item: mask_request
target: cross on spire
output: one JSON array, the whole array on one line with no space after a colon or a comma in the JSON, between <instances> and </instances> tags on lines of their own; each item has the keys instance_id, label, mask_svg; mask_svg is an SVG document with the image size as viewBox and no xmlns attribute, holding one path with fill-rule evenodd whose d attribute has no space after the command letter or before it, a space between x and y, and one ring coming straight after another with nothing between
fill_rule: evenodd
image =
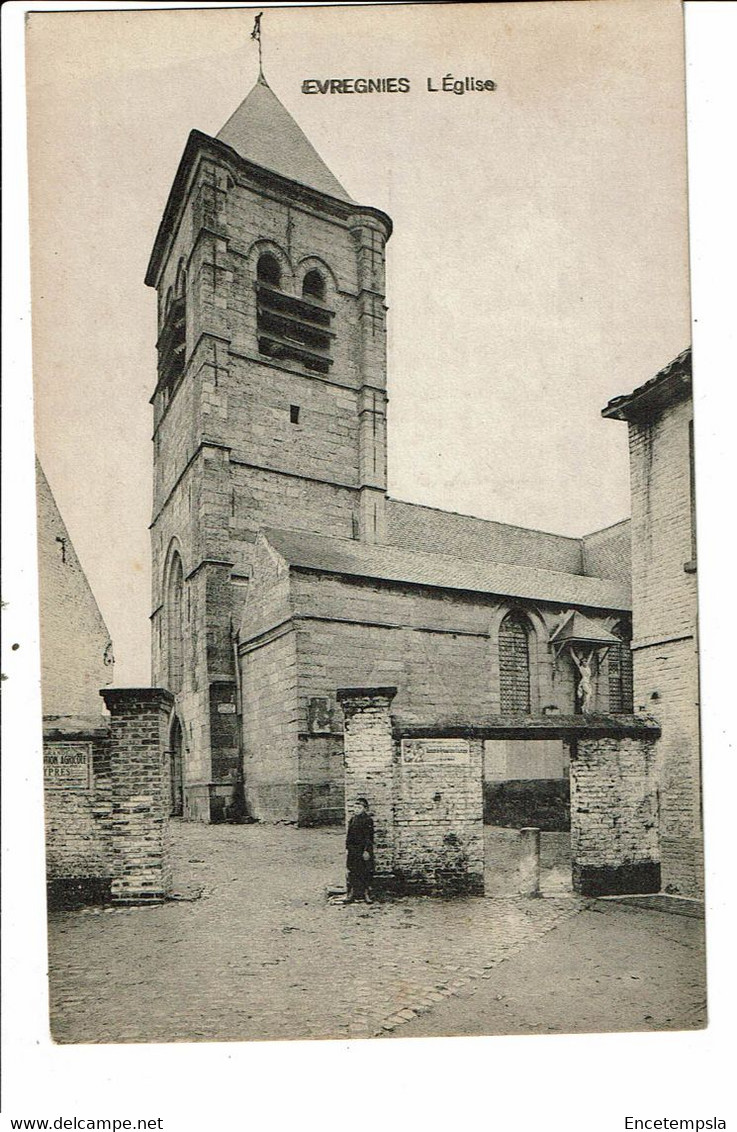
<instances>
[{"instance_id":1,"label":"cross on spire","mask_svg":"<svg viewBox=\"0 0 737 1132\"><path fill-rule=\"evenodd\" d=\"M254 22L254 26L251 34L251 38L256 40L258 45L259 69L258 81L266 83L263 68L262 41L261 28L261 23L263 12L259 12L256 16Z\"/></svg>"}]
</instances>

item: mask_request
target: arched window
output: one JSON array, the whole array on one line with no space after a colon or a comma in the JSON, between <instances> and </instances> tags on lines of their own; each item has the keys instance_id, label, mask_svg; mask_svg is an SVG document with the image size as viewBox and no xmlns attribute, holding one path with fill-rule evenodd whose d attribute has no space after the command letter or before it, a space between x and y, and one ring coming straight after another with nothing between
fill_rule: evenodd
<instances>
[{"instance_id":1,"label":"arched window","mask_svg":"<svg viewBox=\"0 0 737 1132\"><path fill-rule=\"evenodd\" d=\"M181 691L183 680L183 663L184 659L183 636L183 592L184 584L182 562L180 555L175 551L170 561L166 596L168 677L169 690L174 693Z\"/></svg>"},{"instance_id":2,"label":"arched window","mask_svg":"<svg viewBox=\"0 0 737 1132\"><path fill-rule=\"evenodd\" d=\"M631 628L627 622L620 622L610 631L621 640L618 646L612 645L608 652L608 677L609 709L610 713L631 713L633 709L633 673L631 643Z\"/></svg>"},{"instance_id":3,"label":"arched window","mask_svg":"<svg viewBox=\"0 0 737 1132\"><path fill-rule=\"evenodd\" d=\"M259 257L257 265L257 277L260 282L272 287L277 288L281 288L281 268L278 260L273 254L266 252Z\"/></svg>"},{"instance_id":4,"label":"arched window","mask_svg":"<svg viewBox=\"0 0 737 1132\"><path fill-rule=\"evenodd\" d=\"M529 642L530 626L526 617L518 611L510 611L500 623L499 633L500 706L502 714L529 713L531 709L530 682L530 655Z\"/></svg>"},{"instance_id":5,"label":"arched window","mask_svg":"<svg viewBox=\"0 0 737 1132\"><path fill-rule=\"evenodd\" d=\"M312 269L305 275L302 286L302 292L303 296L309 297L317 300L321 302L325 300L326 287L324 278L317 269Z\"/></svg>"}]
</instances>

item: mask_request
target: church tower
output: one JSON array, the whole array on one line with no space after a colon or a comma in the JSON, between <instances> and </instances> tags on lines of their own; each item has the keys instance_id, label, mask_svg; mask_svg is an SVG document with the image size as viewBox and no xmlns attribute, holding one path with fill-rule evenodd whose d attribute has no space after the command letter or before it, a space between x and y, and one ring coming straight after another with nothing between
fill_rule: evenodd
<instances>
[{"instance_id":1,"label":"church tower","mask_svg":"<svg viewBox=\"0 0 737 1132\"><path fill-rule=\"evenodd\" d=\"M384 540L386 484L386 369L384 251L392 221L381 211L353 203L262 76L216 138L192 130L176 174L155 241L145 281L158 295L158 381L153 395L154 493L151 530L153 581L152 646L154 683L176 694L171 740L173 767L172 810L194 820L219 820L238 772L241 757L235 631L248 586L252 553L259 530L270 526L369 542Z\"/></svg>"}]
</instances>

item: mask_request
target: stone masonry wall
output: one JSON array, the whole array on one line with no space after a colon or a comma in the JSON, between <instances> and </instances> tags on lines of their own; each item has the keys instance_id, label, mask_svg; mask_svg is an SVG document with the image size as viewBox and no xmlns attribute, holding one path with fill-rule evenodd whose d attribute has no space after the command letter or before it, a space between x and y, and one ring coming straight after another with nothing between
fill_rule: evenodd
<instances>
[{"instance_id":1,"label":"stone masonry wall","mask_svg":"<svg viewBox=\"0 0 737 1132\"><path fill-rule=\"evenodd\" d=\"M293 755L281 754L282 766L294 774L299 797L298 819L303 825L342 820L342 768L338 757L343 724L334 693L340 686L397 686L396 706L424 720L453 715L471 718L500 711L497 628L508 604L489 597L295 571L276 561L263 539L255 548L254 568L241 625L242 675L244 694L244 733L252 783L275 780L271 770L260 771L261 751L274 751L266 705L272 695L281 744L290 734L296 746ZM531 641L530 659L534 708L555 703L562 712L573 710L574 689L572 667L564 658L556 667L545 638L563 609L537 605L533 611L536 638ZM287 621L296 631L296 671L287 681L282 643L273 635L285 631ZM322 703L329 724L314 729L313 704ZM282 712L288 711L289 726L283 721ZM280 688L284 698L279 701L274 690Z\"/></svg>"},{"instance_id":2,"label":"stone masonry wall","mask_svg":"<svg viewBox=\"0 0 737 1132\"><path fill-rule=\"evenodd\" d=\"M184 292L186 316L186 365L177 389L154 394L153 650L153 680L166 687L168 647L163 582L169 546L176 540L185 562L188 616L185 643L185 683L175 702L184 733L185 816L203 816L203 790L232 771L233 745L218 749L210 717L211 684L235 678L230 622L243 595L242 583L250 574L256 533L264 526L288 526L353 538L362 520L361 486L383 493L386 484L385 361L383 246L386 234L383 223L348 207L310 199L300 192L297 203L284 185L265 188L234 158L207 150L193 167L182 209L157 284L160 331L164 327L168 295ZM255 287L258 258L266 250L277 256L282 268L281 289L298 296L306 272L317 267L326 281L325 305L333 312L332 366L327 374L309 373L298 360L269 358L259 352ZM372 389L371 411L366 411L365 385ZM262 690L255 688L252 699L263 703ZM225 576L231 569L236 583L229 587Z\"/></svg>"},{"instance_id":3,"label":"stone masonry wall","mask_svg":"<svg viewBox=\"0 0 737 1132\"><path fill-rule=\"evenodd\" d=\"M586 895L656 892L660 889L660 852L658 836L658 797L655 740L648 738L616 738L581 739L571 745L570 777L571 787L571 846L574 890Z\"/></svg>"},{"instance_id":4,"label":"stone masonry wall","mask_svg":"<svg viewBox=\"0 0 737 1132\"><path fill-rule=\"evenodd\" d=\"M289 629L273 639L264 647L244 652L241 657L245 797L249 815L263 821L282 820L297 822L299 817L298 798L298 736L297 711L296 633Z\"/></svg>"}]
</instances>

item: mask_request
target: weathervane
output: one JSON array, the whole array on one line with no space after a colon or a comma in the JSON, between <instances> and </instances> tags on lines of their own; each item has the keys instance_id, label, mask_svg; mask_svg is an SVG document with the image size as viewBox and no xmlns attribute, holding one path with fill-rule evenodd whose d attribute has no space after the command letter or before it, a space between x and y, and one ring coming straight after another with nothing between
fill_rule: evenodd
<instances>
[{"instance_id":1,"label":"weathervane","mask_svg":"<svg viewBox=\"0 0 737 1132\"><path fill-rule=\"evenodd\" d=\"M263 70L261 27L261 20L264 12L259 12L254 21L254 26L251 34L251 38L256 40L258 45L259 65L259 81L265 81Z\"/></svg>"}]
</instances>

